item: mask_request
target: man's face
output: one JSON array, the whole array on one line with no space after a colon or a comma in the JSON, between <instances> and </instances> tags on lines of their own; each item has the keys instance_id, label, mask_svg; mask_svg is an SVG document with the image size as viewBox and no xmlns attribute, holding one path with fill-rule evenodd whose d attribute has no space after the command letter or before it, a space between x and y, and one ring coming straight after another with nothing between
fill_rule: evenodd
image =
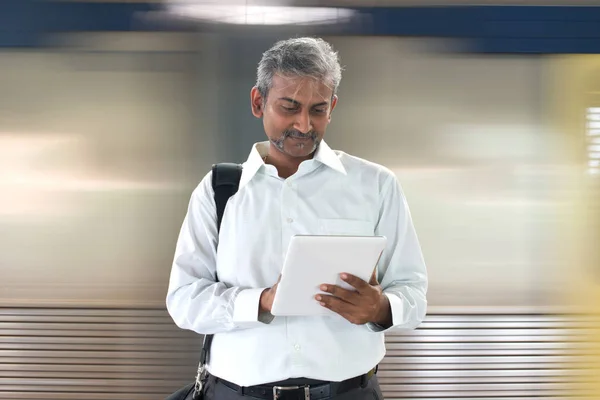
<instances>
[{"instance_id":1,"label":"man's face","mask_svg":"<svg viewBox=\"0 0 600 400\"><path fill-rule=\"evenodd\" d=\"M253 114L258 117L262 117L265 131L271 143L284 154L296 158L306 158L316 150L325 133L327 127L331 119L331 113L337 101L337 97L332 95L332 89L325 84L312 78L290 77L275 75L266 102L255 87L252 91L251 96Z\"/></svg>"}]
</instances>

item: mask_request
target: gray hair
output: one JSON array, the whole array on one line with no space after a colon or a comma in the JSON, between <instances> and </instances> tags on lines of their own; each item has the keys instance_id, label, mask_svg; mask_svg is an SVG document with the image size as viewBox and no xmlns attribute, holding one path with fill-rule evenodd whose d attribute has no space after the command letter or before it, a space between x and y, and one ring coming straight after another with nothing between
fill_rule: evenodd
<instances>
[{"instance_id":1,"label":"gray hair","mask_svg":"<svg viewBox=\"0 0 600 400\"><path fill-rule=\"evenodd\" d=\"M319 80L329 86L335 95L341 80L341 68L337 54L329 43L319 38L302 37L280 41L264 53L258 65L256 85L262 97L266 99L272 84L273 75L312 77Z\"/></svg>"}]
</instances>

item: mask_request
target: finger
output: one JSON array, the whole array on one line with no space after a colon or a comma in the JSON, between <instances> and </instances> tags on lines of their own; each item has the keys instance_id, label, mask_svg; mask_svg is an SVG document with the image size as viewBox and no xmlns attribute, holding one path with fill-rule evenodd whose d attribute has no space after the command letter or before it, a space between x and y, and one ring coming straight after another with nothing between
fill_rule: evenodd
<instances>
[{"instance_id":1,"label":"finger","mask_svg":"<svg viewBox=\"0 0 600 400\"><path fill-rule=\"evenodd\" d=\"M279 275L279 277L277 281L272 287L271 289L273 290L277 290L278 286L278 285L280 282L282 275Z\"/></svg>"},{"instance_id":2,"label":"finger","mask_svg":"<svg viewBox=\"0 0 600 400\"><path fill-rule=\"evenodd\" d=\"M342 273L340 278L349 284L353 287L359 292L363 292L371 287L367 282L353 275L346 273Z\"/></svg>"},{"instance_id":3,"label":"finger","mask_svg":"<svg viewBox=\"0 0 600 400\"><path fill-rule=\"evenodd\" d=\"M322 306L328 308L337 313L347 312L349 307L351 304L339 298L329 295L322 294L318 294L314 297Z\"/></svg>"},{"instance_id":4,"label":"finger","mask_svg":"<svg viewBox=\"0 0 600 400\"><path fill-rule=\"evenodd\" d=\"M320 286L321 290L328 293L349 303L353 304L357 304L358 298L358 293L354 291L348 290L335 285L330 285L324 284Z\"/></svg>"},{"instance_id":5,"label":"finger","mask_svg":"<svg viewBox=\"0 0 600 400\"><path fill-rule=\"evenodd\" d=\"M363 324L362 319L357 316L357 307L342 300L338 298L332 296L326 295L317 295L316 298L320 300L320 304L324 307L329 309L334 312L338 314L348 321L353 324Z\"/></svg>"}]
</instances>

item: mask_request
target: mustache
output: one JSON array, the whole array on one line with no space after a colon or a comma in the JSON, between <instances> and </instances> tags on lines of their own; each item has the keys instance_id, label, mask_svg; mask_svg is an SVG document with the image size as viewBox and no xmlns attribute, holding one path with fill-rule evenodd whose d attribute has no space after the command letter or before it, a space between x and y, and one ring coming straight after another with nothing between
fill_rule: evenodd
<instances>
[{"instance_id":1,"label":"mustache","mask_svg":"<svg viewBox=\"0 0 600 400\"><path fill-rule=\"evenodd\" d=\"M283 138L291 137L295 138L304 139L312 139L313 141L317 139L318 135L315 131L310 131L306 133L303 133L295 129L288 129L283 132Z\"/></svg>"}]
</instances>

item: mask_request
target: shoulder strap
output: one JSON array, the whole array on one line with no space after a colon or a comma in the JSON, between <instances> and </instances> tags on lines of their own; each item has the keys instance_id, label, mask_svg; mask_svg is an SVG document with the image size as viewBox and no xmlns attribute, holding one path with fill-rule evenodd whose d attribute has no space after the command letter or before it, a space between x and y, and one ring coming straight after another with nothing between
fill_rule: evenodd
<instances>
[{"instance_id":1,"label":"shoulder strap","mask_svg":"<svg viewBox=\"0 0 600 400\"><path fill-rule=\"evenodd\" d=\"M226 163L219 163L212 166L212 185L214 192L214 196L217 214L217 228L220 229L224 211L229 198L238 191L242 171L242 167L240 164Z\"/></svg>"},{"instance_id":2,"label":"shoulder strap","mask_svg":"<svg viewBox=\"0 0 600 400\"><path fill-rule=\"evenodd\" d=\"M230 197L237 192L242 172L242 165L231 163L220 163L212 165L212 184L217 214L217 227L219 232L226 205ZM213 339L213 335L205 335L200 357L200 365L203 366L208 362L210 347Z\"/></svg>"}]
</instances>

